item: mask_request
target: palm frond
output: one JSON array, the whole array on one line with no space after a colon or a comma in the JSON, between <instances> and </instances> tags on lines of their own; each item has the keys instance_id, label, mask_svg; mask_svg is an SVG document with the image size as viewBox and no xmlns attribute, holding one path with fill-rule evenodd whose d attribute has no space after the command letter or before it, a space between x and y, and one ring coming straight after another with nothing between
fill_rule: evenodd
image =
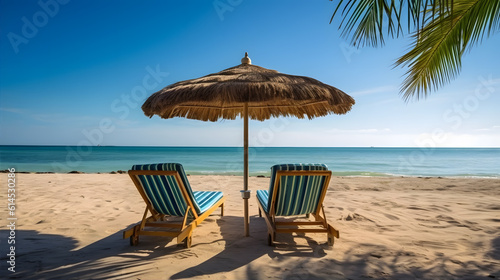
<instances>
[{"instance_id":1,"label":"palm frond","mask_svg":"<svg viewBox=\"0 0 500 280\"><path fill-rule=\"evenodd\" d=\"M413 97L417 99L424 97L430 92L431 88L435 90L455 78L461 70L461 58L464 52L479 42L486 35L488 36L499 29L500 1L476 0L454 0L452 9L433 6L431 13L444 13L434 17L417 32L413 33L413 40L412 49L396 61L395 66L406 66L410 69L406 73L406 77L401 88L404 99L408 100Z\"/></svg>"},{"instance_id":2,"label":"palm frond","mask_svg":"<svg viewBox=\"0 0 500 280\"><path fill-rule=\"evenodd\" d=\"M339 29L344 25L341 35L345 38L352 36L351 44L359 46L369 45L377 47L379 43L384 45L384 30L387 28L387 32L393 36L395 29L398 34L401 29L400 20L400 7L403 0L399 0L397 4L395 0L361 0L357 1L353 0L347 0L342 10L341 15L343 17ZM338 5L330 21L331 22L345 1L341 0ZM397 28L394 27L393 15L397 17ZM387 27L383 25L387 19Z\"/></svg>"}]
</instances>

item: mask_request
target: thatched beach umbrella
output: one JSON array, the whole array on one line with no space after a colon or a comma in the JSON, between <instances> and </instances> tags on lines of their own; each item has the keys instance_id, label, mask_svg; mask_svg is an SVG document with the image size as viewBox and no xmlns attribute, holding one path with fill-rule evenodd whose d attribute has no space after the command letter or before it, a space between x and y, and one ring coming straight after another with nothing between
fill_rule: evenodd
<instances>
[{"instance_id":1,"label":"thatched beach umbrella","mask_svg":"<svg viewBox=\"0 0 500 280\"><path fill-rule=\"evenodd\" d=\"M150 117L157 115L166 119L177 117L207 121L217 121L221 119L234 119L239 116L244 119L244 189L241 194L244 199L245 223L245 236L249 235L248 199L250 195L248 188L248 118L261 121L272 117L291 116L310 119L331 114L346 114L355 102L353 98L336 88L308 77L283 74L276 71L252 65L247 53L239 65L219 72L195 79L178 82L168 86L150 96L142 106L145 115Z\"/></svg>"}]
</instances>

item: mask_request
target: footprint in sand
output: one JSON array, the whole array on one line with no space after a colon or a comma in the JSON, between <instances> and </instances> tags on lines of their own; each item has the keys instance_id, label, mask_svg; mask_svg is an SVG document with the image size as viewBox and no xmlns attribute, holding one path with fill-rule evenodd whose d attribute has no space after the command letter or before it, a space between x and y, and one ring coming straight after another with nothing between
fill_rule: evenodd
<instances>
[{"instance_id":1,"label":"footprint in sand","mask_svg":"<svg viewBox=\"0 0 500 280\"><path fill-rule=\"evenodd\" d=\"M420 207L414 206L410 206L408 207L407 208L407 209L412 210L419 210L428 211L425 209Z\"/></svg>"},{"instance_id":2,"label":"footprint in sand","mask_svg":"<svg viewBox=\"0 0 500 280\"><path fill-rule=\"evenodd\" d=\"M443 215L440 215L436 216L436 218L438 221L446 222L453 225L460 225L460 223L453 218L449 216Z\"/></svg>"},{"instance_id":3,"label":"footprint in sand","mask_svg":"<svg viewBox=\"0 0 500 280\"><path fill-rule=\"evenodd\" d=\"M473 231L478 231L482 230L481 228L477 226L479 224L478 223L465 220L462 222L460 222L456 220L452 217L443 215L439 215L435 218L439 221L447 222L448 224L453 225L459 227L465 227Z\"/></svg>"},{"instance_id":4,"label":"footprint in sand","mask_svg":"<svg viewBox=\"0 0 500 280\"><path fill-rule=\"evenodd\" d=\"M345 190L350 190L351 189L348 185L343 183L341 183L337 184Z\"/></svg>"},{"instance_id":5,"label":"footprint in sand","mask_svg":"<svg viewBox=\"0 0 500 280\"><path fill-rule=\"evenodd\" d=\"M384 213L384 217L385 215L388 219L395 220L399 220L399 218L398 217L393 215L387 214Z\"/></svg>"},{"instance_id":6,"label":"footprint in sand","mask_svg":"<svg viewBox=\"0 0 500 280\"><path fill-rule=\"evenodd\" d=\"M456 248L456 244L452 242L442 242L436 241L422 240L418 240L420 241L416 241L412 242L417 246L426 248L425 247L436 249L452 249ZM441 254L443 253L436 252L436 254Z\"/></svg>"},{"instance_id":7,"label":"footprint in sand","mask_svg":"<svg viewBox=\"0 0 500 280\"><path fill-rule=\"evenodd\" d=\"M500 204L484 204L482 205L476 205L477 207L482 208L489 210L500 210Z\"/></svg>"},{"instance_id":8,"label":"footprint in sand","mask_svg":"<svg viewBox=\"0 0 500 280\"><path fill-rule=\"evenodd\" d=\"M194 257L198 258L197 254L193 253L195 252L187 251L182 251L184 252L180 252L180 253L175 255L175 258L180 259L184 259L189 258L194 256ZM187 250L189 250L188 248Z\"/></svg>"},{"instance_id":9,"label":"footprint in sand","mask_svg":"<svg viewBox=\"0 0 500 280\"><path fill-rule=\"evenodd\" d=\"M348 214L345 218L346 221L366 221L364 220L368 221L372 222L373 221L361 215L356 213L351 213L353 214Z\"/></svg>"}]
</instances>

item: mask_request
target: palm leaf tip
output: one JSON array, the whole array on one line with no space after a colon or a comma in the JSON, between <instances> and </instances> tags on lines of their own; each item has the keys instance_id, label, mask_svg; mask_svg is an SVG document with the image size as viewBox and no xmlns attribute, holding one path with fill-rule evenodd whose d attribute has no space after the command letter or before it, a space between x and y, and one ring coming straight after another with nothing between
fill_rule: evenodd
<instances>
[{"instance_id":1,"label":"palm leaf tip","mask_svg":"<svg viewBox=\"0 0 500 280\"><path fill-rule=\"evenodd\" d=\"M361 46L365 45L376 46L384 43L384 31L392 37L402 35L401 21L406 19L408 23L408 31L412 36L412 49L396 61L394 65L408 68L400 90L405 99L426 97L430 91L437 90L442 86L457 77L461 69L461 58L464 53L481 42L485 38L497 33L500 29L500 0L424 0L400 1L392 0L354 0L344 1L340 0L335 12L342 11L343 18L342 23L347 22L343 27L342 36L352 36L351 44ZM406 18L402 17L403 7L407 8Z\"/></svg>"}]
</instances>

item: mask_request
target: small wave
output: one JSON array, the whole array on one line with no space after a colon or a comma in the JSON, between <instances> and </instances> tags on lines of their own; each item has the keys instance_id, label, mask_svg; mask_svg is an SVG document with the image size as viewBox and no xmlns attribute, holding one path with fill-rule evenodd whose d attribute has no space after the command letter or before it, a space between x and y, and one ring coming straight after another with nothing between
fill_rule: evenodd
<instances>
[{"instance_id":1,"label":"small wave","mask_svg":"<svg viewBox=\"0 0 500 280\"><path fill-rule=\"evenodd\" d=\"M388 177L401 176L399 175L387 173L374 172L362 171L335 171L331 173L334 176L340 176L359 177Z\"/></svg>"}]
</instances>

